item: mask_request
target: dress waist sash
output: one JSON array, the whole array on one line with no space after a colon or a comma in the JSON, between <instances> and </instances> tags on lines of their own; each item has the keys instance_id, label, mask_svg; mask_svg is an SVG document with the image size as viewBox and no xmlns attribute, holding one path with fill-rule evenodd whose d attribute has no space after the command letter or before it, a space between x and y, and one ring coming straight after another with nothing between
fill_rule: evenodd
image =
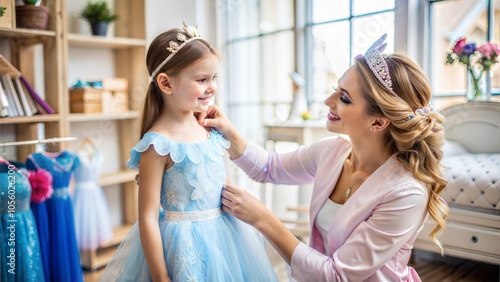
<instances>
[{"instance_id":1,"label":"dress waist sash","mask_svg":"<svg viewBox=\"0 0 500 282\"><path fill-rule=\"evenodd\" d=\"M216 208L216 209L197 211L187 212L165 211L165 215L163 219L165 221L200 221L212 219L219 217L224 214L224 211L220 208Z\"/></svg>"}]
</instances>

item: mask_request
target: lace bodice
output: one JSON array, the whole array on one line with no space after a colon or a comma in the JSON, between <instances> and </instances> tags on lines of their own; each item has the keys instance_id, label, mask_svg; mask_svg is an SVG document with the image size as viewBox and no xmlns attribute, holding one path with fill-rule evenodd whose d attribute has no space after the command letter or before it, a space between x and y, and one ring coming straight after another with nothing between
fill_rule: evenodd
<instances>
[{"instance_id":1,"label":"lace bodice","mask_svg":"<svg viewBox=\"0 0 500 282\"><path fill-rule=\"evenodd\" d=\"M130 152L131 157L128 162L128 166L133 169L138 169L141 153L145 151L152 145L157 153L164 156L169 154L175 165L164 171L161 193L161 205L167 211L195 211L212 209L221 207L221 191L226 179L226 174L223 156L225 148L229 148L229 142L219 132L212 130L207 140L196 143L175 142L156 132L148 132Z\"/></svg>"}]
</instances>

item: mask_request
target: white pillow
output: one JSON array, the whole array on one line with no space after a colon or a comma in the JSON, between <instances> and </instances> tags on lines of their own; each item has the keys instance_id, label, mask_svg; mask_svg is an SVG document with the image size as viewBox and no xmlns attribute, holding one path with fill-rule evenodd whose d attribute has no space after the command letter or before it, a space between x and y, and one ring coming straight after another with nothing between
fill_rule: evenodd
<instances>
[{"instance_id":1,"label":"white pillow","mask_svg":"<svg viewBox=\"0 0 500 282\"><path fill-rule=\"evenodd\" d=\"M444 146L442 148L443 153L443 157L450 156L465 154L469 153L468 152L460 143L453 141L449 140L445 140Z\"/></svg>"}]
</instances>

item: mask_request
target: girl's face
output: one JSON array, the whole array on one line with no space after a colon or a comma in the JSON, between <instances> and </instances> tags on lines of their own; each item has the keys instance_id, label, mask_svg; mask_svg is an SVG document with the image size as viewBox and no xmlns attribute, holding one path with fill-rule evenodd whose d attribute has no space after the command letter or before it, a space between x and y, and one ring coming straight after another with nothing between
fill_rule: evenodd
<instances>
[{"instance_id":1,"label":"girl's face","mask_svg":"<svg viewBox=\"0 0 500 282\"><path fill-rule=\"evenodd\" d=\"M215 94L218 88L216 81L217 74L219 63L218 57L210 53L201 58L200 60L188 67L182 70L179 75L173 78L170 85L172 89L172 94L170 100L179 110L196 112L207 111L210 101Z\"/></svg>"},{"instance_id":2,"label":"girl's face","mask_svg":"<svg viewBox=\"0 0 500 282\"><path fill-rule=\"evenodd\" d=\"M350 67L339 80L339 84L335 90L324 102L329 108L326 127L329 131L349 135L351 139L354 137L364 135L370 128L370 121L366 115L365 106L366 106L365 101L362 96L361 91L358 85L359 77L354 68L355 67Z\"/></svg>"}]
</instances>

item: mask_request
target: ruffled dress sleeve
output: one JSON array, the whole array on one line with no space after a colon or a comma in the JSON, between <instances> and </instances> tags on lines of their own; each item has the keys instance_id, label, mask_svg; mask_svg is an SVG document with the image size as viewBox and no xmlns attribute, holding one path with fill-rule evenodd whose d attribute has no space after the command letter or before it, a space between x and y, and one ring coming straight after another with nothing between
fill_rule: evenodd
<instances>
[{"instance_id":1,"label":"ruffled dress sleeve","mask_svg":"<svg viewBox=\"0 0 500 282\"><path fill-rule=\"evenodd\" d=\"M170 155L171 158L174 163L180 163L186 158L197 164L205 153L210 159L214 160L224 154L224 149L229 148L230 142L223 137L219 132L212 130L208 139L207 142L191 143L175 142L156 132L147 132L138 143L130 152L130 158L127 163L127 165L130 169L137 170L139 169L139 163L141 154L145 151L152 145L157 153L162 156Z\"/></svg>"}]
</instances>

